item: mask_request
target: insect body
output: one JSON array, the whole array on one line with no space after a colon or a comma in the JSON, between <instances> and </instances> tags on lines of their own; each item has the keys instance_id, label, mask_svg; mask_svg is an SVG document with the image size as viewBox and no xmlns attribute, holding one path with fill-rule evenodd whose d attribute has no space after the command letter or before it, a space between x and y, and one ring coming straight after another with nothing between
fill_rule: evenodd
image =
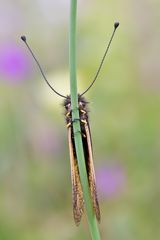
<instances>
[{"instance_id":1,"label":"insect body","mask_svg":"<svg viewBox=\"0 0 160 240\"><path fill-rule=\"evenodd\" d=\"M83 194L78 165L75 144L74 140L73 123L74 121L79 120L80 124L82 140L86 168L91 198L94 212L98 221L100 222L100 212L98 200L97 195L95 175L93 161L92 144L89 124L88 117L88 112L87 105L88 103L83 96L92 86L96 80L98 76L109 48L116 30L120 23L115 22L114 29L109 42L106 49L99 66L94 79L86 90L82 93L78 95L78 107L80 119L72 119L71 100L71 96L65 96L56 91L51 85L48 81L37 59L33 53L26 40L25 36L20 37L25 43L37 64L44 79L53 92L61 97L65 99L64 102L65 111L66 123L68 130L69 151L70 153L71 175L72 183L73 205L73 211L75 222L78 225L81 219L84 207L84 201Z\"/></svg>"},{"instance_id":2,"label":"insect body","mask_svg":"<svg viewBox=\"0 0 160 240\"><path fill-rule=\"evenodd\" d=\"M72 184L72 193L73 209L73 213L76 225L78 225L81 219L84 207L83 208L84 203L83 194L80 178L77 159L74 140L73 125L72 115L71 108L71 99L68 95L64 102L65 110L66 123L68 130L69 151L70 153L71 176ZM88 117L88 112L87 105L88 103L83 96L78 95L78 105L79 111L81 132L85 161L86 167L89 186L93 207L97 219L100 223L100 211L97 196L96 184L94 167L93 163L92 144L89 124Z\"/></svg>"}]
</instances>

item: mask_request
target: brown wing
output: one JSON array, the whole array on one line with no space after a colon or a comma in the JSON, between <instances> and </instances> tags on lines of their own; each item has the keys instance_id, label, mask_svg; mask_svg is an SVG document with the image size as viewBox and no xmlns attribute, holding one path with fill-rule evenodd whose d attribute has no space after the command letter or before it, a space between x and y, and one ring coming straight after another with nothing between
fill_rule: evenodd
<instances>
[{"instance_id":1,"label":"brown wing","mask_svg":"<svg viewBox=\"0 0 160 240\"><path fill-rule=\"evenodd\" d=\"M90 131L88 123L86 125L85 123L85 128L87 143L88 159L86 159L86 164L88 177L89 185L93 207L96 217L99 223L100 221L100 210L98 200L96 186L96 181L94 168L93 159L92 147Z\"/></svg>"},{"instance_id":2,"label":"brown wing","mask_svg":"<svg viewBox=\"0 0 160 240\"><path fill-rule=\"evenodd\" d=\"M73 212L74 218L76 225L79 225L83 211L83 204L84 204L82 188L81 184L80 179L79 173L77 160L75 156L75 151L72 136L71 131L71 127L69 127L68 130L69 149L70 155L71 176L72 186L72 194L73 208Z\"/></svg>"}]
</instances>

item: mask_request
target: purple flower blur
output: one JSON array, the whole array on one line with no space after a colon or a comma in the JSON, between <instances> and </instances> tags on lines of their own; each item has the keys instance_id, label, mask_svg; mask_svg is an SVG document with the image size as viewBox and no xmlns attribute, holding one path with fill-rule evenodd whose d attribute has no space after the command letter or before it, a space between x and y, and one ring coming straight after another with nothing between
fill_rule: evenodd
<instances>
[{"instance_id":1,"label":"purple flower blur","mask_svg":"<svg viewBox=\"0 0 160 240\"><path fill-rule=\"evenodd\" d=\"M8 43L0 46L0 75L2 75L4 79L10 82L14 83L18 83L26 79L31 70L29 60L27 56L20 46L17 45L13 43Z\"/></svg>"},{"instance_id":2,"label":"purple flower blur","mask_svg":"<svg viewBox=\"0 0 160 240\"><path fill-rule=\"evenodd\" d=\"M97 183L98 190L101 196L107 198L112 198L116 197L122 193L123 192L126 185L126 175L124 170L122 166L116 165L112 165L106 166L106 165L102 167L98 169L97 169L96 173Z\"/></svg>"}]
</instances>

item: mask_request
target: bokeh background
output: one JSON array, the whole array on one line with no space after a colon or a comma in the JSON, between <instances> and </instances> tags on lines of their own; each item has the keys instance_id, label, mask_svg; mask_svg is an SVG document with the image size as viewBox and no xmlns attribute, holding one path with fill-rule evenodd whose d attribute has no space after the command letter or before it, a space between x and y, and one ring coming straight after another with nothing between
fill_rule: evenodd
<instances>
[{"instance_id":1,"label":"bokeh background","mask_svg":"<svg viewBox=\"0 0 160 240\"><path fill-rule=\"evenodd\" d=\"M160 38L159 24L160 20L160 4L159 0L121 1L92 0L88 1L80 0L78 4L77 45L77 55L78 87L80 92L84 91L94 77L96 71L112 32L114 20L120 21L120 26L113 41L103 68L95 85L86 95L90 105L90 119L94 150L94 161L96 170L97 182L102 219L100 226L102 239L115 240L141 240L160 239L159 225L160 221L160 132L160 50L159 46ZM27 34L28 41L44 69L48 79L57 90L63 94L69 94L68 47L69 10L69 0L54 1L50 0L1 0L0 7L0 240L41 240L62 239L66 240L81 239L90 239L86 217L84 216L79 227L75 226L72 215L71 188L69 158L67 135L63 113L62 99L54 94L44 82L30 54L20 39L20 35Z\"/></svg>"}]
</instances>

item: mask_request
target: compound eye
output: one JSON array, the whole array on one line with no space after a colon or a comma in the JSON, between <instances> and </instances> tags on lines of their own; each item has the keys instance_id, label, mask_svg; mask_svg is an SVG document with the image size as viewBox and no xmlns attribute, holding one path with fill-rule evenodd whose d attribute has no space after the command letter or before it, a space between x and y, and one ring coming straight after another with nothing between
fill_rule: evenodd
<instances>
[{"instance_id":1,"label":"compound eye","mask_svg":"<svg viewBox=\"0 0 160 240\"><path fill-rule=\"evenodd\" d=\"M79 104L80 107L83 107L83 102L80 101Z\"/></svg>"},{"instance_id":2,"label":"compound eye","mask_svg":"<svg viewBox=\"0 0 160 240\"><path fill-rule=\"evenodd\" d=\"M69 102L66 107L68 110L71 108L71 104Z\"/></svg>"}]
</instances>

